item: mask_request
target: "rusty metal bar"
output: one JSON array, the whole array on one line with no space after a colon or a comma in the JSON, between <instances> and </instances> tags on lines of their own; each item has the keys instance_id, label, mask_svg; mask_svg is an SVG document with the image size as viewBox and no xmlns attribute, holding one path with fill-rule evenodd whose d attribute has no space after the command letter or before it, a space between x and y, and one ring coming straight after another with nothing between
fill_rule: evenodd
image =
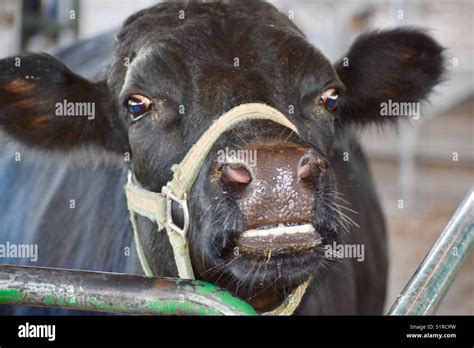
<instances>
[{"instance_id":1,"label":"rusty metal bar","mask_svg":"<svg viewBox=\"0 0 474 348\"><path fill-rule=\"evenodd\" d=\"M255 315L256 313L250 305L214 285L196 280L185 280L170 278L156 278L132 275L23 266L0 265L0 304L61 308L79 310L127 314L152 315Z\"/></svg>"},{"instance_id":2,"label":"rusty metal bar","mask_svg":"<svg viewBox=\"0 0 474 348\"><path fill-rule=\"evenodd\" d=\"M472 250L474 245L474 191L472 188L461 204L440 236L404 289L398 297L388 314L391 315L427 315L434 314L460 269Z\"/></svg>"}]
</instances>

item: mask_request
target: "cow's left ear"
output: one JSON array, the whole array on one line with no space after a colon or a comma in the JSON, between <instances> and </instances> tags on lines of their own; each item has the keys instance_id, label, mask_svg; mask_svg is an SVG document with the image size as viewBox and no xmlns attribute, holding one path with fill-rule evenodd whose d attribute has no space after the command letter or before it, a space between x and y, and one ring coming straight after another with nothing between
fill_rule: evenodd
<instances>
[{"instance_id":1,"label":"cow's left ear","mask_svg":"<svg viewBox=\"0 0 474 348\"><path fill-rule=\"evenodd\" d=\"M46 54L27 54L0 60L0 128L16 140L29 146L45 150L68 150L75 147L83 147L89 145L97 145L114 152L122 153L126 151L127 145L126 137L120 133L121 128L114 116L114 108L105 82L93 83L71 72L62 62Z\"/></svg>"},{"instance_id":2,"label":"cow's left ear","mask_svg":"<svg viewBox=\"0 0 474 348\"><path fill-rule=\"evenodd\" d=\"M387 120L394 120L399 117L382 117L381 112L383 103L407 103L418 102L425 98L436 84L441 81L445 70L443 54L443 48L429 36L420 30L412 28L400 28L386 31L371 32L358 38L345 56L334 65L341 81L347 86L338 106L338 113L341 120L346 123L357 123L362 124L383 122Z\"/></svg>"}]
</instances>

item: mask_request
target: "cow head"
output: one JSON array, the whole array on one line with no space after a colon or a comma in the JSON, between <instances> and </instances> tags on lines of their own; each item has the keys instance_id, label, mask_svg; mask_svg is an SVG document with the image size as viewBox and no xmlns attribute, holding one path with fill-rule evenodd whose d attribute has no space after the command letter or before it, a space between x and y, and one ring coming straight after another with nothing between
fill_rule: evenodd
<instances>
[{"instance_id":1,"label":"cow head","mask_svg":"<svg viewBox=\"0 0 474 348\"><path fill-rule=\"evenodd\" d=\"M268 3L250 2L238 5L210 4L161 4L138 13L129 18L117 36L113 58L103 80L92 82L74 74L60 61L46 54L28 54L0 60L0 125L6 133L27 145L47 151L66 152L79 148L101 148L107 150L111 158L132 158L122 162L132 170L137 183L149 190L158 192L172 177L171 166L179 162L215 119L237 105L256 102L270 105L284 114L297 126L300 135L269 121L254 121L240 124L220 138L207 158L193 187L190 198L191 224L189 235L192 262L197 278L215 282L248 299L267 288L276 293L288 291L315 274L324 260L323 245L337 239L347 221L341 211L330 153L335 137L351 125L384 122L387 118L380 117L380 104L389 99L396 102L414 102L424 98L441 77L443 69L442 48L420 30L402 28L363 35L352 46L342 61L332 65L324 55L308 43L302 33L284 16ZM156 232L156 225L144 217L138 220L141 240L153 271L158 275L177 276L166 234ZM78 116L76 107L95 112Z\"/></svg>"}]
</instances>

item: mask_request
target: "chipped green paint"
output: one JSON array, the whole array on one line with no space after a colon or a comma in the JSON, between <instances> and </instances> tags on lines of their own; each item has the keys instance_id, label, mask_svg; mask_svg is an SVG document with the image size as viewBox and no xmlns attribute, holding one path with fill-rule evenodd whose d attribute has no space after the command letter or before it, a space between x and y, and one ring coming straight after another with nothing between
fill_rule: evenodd
<instances>
[{"instance_id":1,"label":"chipped green paint","mask_svg":"<svg viewBox=\"0 0 474 348\"><path fill-rule=\"evenodd\" d=\"M95 311L110 312L133 313L137 313L137 309L124 306L107 304L105 301L99 300L95 297L91 297L86 305L86 309L88 310ZM74 308L80 308L80 306L74 306Z\"/></svg>"},{"instance_id":2,"label":"chipped green paint","mask_svg":"<svg viewBox=\"0 0 474 348\"><path fill-rule=\"evenodd\" d=\"M257 315L256 311L249 304L238 298L229 292L225 291L213 284L197 280L192 281L193 286L198 286L199 292L207 296L211 296L219 299L221 302L231 306L236 310L247 315Z\"/></svg>"},{"instance_id":3,"label":"chipped green paint","mask_svg":"<svg viewBox=\"0 0 474 348\"><path fill-rule=\"evenodd\" d=\"M14 289L0 289L0 304L7 304L20 302L24 299L25 295L24 293L18 290Z\"/></svg>"},{"instance_id":4,"label":"chipped green paint","mask_svg":"<svg viewBox=\"0 0 474 348\"><path fill-rule=\"evenodd\" d=\"M163 315L176 315L180 313L193 315L206 316L216 316L223 315L215 309L205 307L202 305L191 302L189 302L178 300L165 300L163 301L157 301L151 302L148 306L149 309L158 314Z\"/></svg>"},{"instance_id":5,"label":"chipped green paint","mask_svg":"<svg viewBox=\"0 0 474 348\"><path fill-rule=\"evenodd\" d=\"M0 265L0 304L12 304L16 305L48 307L129 314L160 315L257 315L250 305L215 285L199 281L168 278L156 278L132 275L70 270L53 269L23 266ZM15 282L10 281L15 278Z\"/></svg>"},{"instance_id":6,"label":"chipped green paint","mask_svg":"<svg viewBox=\"0 0 474 348\"><path fill-rule=\"evenodd\" d=\"M51 292L44 295L43 305L44 303L44 305L54 307L52 306L63 307L74 307L76 306L76 302L73 296L68 296L67 294L63 293L55 294L56 287L52 286L48 287L48 291L52 291Z\"/></svg>"},{"instance_id":7,"label":"chipped green paint","mask_svg":"<svg viewBox=\"0 0 474 348\"><path fill-rule=\"evenodd\" d=\"M77 302L74 296L69 296L71 297L68 297L66 301L67 301L67 305L70 307L74 307L77 306Z\"/></svg>"},{"instance_id":8,"label":"chipped green paint","mask_svg":"<svg viewBox=\"0 0 474 348\"><path fill-rule=\"evenodd\" d=\"M53 306L55 302L54 296L50 294L49 294L47 295L46 295L44 300L44 304L48 306Z\"/></svg>"},{"instance_id":9,"label":"chipped green paint","mask_svg":"<svg viewBox=\"0 0 474 348\"><path fill-rule=\"evenodd\" d=\"M148 314L171 315L184 314L205 316L208 315L214 316L222 314L220 312L211 308L208 308L201 304L183 300L170 300L152 301L145 307L141 308L137 308L115 305L111 305L94 297L90 297L86 305L86 309L92 311L114 312L142 314ZM43 299L42 304L47 307L57 307L73 309L80 309L82 308L73 297L65 299L63 294L58 295L46 294ZM18 290L0 290L0 304L28 304L23 302L26 296L26 294Z\"/></svg>"}]
</instances>

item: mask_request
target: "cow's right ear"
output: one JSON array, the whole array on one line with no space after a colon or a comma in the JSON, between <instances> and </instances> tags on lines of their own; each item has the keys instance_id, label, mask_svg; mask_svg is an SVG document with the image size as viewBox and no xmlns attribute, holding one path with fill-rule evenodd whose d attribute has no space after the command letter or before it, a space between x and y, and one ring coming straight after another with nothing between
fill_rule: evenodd
<instances>
[{"instance_id":1,"label":"cow's right ear","mask_svg":"<svg viewBox=\"0 0 474 348\"><path fill-rule=\"evenodd\" d=\"M338 113L343 123L361 125L375 123L381 124L393 121L402 117L381 117L381 111L384 105L399 105L409 103L417 104L425 99L437 84L441 82L445 73L445 64L444 49L431 37L422 30L410 27L399 27L391 30L369 32L360 36L352 45L349 51L335 66L339 78L345 85L346 89L337 107Z\"/></svg>"},{"instance_id":2,"label":"cow's right ear","mask_svg":"<svg viewBox=\"0 0 474 348\"><path fill-rule=\"evenodd\" d=\"M76 147L86 147L90 145L98 145L110 151L122 154L128 150L128 143L126 135L117 118L112 116L116 114L105 82L93 83L71 72L62 62L46 54L27 54L0 60L0 129L8 134L16 140L29 146L45 150L69 150Z\"/></svg>"}]
</instances>

